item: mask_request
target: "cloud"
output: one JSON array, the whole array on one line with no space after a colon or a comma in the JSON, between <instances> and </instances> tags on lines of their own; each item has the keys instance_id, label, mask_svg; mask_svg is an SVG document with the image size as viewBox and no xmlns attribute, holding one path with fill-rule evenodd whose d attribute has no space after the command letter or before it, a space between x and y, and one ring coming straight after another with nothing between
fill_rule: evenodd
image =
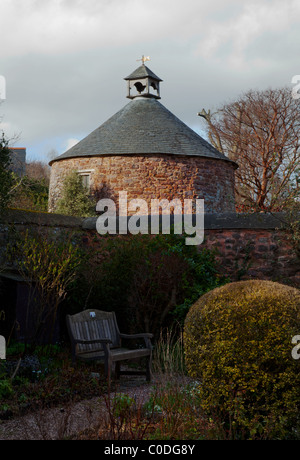
<instances>
[{"instance_id":1,"label":"cloud","mask_svg":"<svg viewBox=\"0 0 300 460\"><path fill-rule=\"evenodd\" d=\"M20 131L19 127L15 124L8 121L8 122L4 121L3 117L2 119L1 117L0 130L0 136L1 136L3 132L5 137L9 142L10 146L16 146L20 141Z\"/></svg>"},{"instance_id":2,"label":"cloud","mask_svg":"<svg viewBox=\"0 0 300 460\"><path fill-rule=\"evenodd\" d=\"M41 155L54 147L61 154L76 140L81 139L128 103L124 78L139 65L136 61L142 54L150 55L151 60L147 65L164 80L161 87L162 103L186 123L195 128L200 125L197 113L204 107L217 106L253 87L289 84L293 75L300 74L298 45L300 40L300 0L251 0L244 2L233 0L211 0L207 2L196 0L67 0L0 0L1 40L0 73L6 80L6 99L0 107L0 119L4 114L5 129L10 133L19 135L20 145L25 146L31 154Z\"/></svg>"},{"instance_id":3,"label":"cloud","mask_svg":"<svg viewBox=\"0 0 300 460\"><path fill-rule=\"evenodd\" d=\"M212 21L211 25L205 38L198 47L198 53L206 58L211 57L216 54L220 55L225 52L230 63L237 68L243 68L244 65L250 66L254 63L247 59L247 50L258 38L264 36L269 33L275 33L279 34L282 32L288 33L291 27L299 22L300 9L300 5L298 1L294 0L288 0L284 2L274 0L264 2L258 1L254 1L244 4L242 10L226 21ZM260 57L260 53L264 49L263 45L261 49L256 49L256 63L262 64Z\"/></svg>"},{"instance_id":4,"label":"cloud","mask_svg":"<svg viewBox=\"0 0 300 460\"><path fill-rule=\"evenodd\" d=\"M79 53L86 50L132 45L137 46L146 41L170 40L174 43L185 42L198 51L198 55L208 58L223 51L229 43L228 57L232 62L237 64L243 61L247 48L259 36L268 32L287 31L292 24L298 23L300 4L298 0L254 0L242 3L236 0L212 0L208 3L197 0L187 0L183 2L175 0L90 0L53 0L49 1L33 0L1 0L0 14L1 18L1 35L2 39L1 58L35 54L50 55L62 55L66 53Z\"/></svg>"},{"instance_id":5,"label":"cloud","mask_svg":"<svg viewBox=\"0 0 300 460\"><path fill-rule=\"evenodd\" d=\"M145 38L146 34L151 33L157 38L163 38L173 29L172 34L189 30L188 20L193 21L194 17L191 12L198 9L196 1L190 1L190 6L182 5L171 0L151 0L151 2L140 0L53 0L49 1L33 0L1 0L1 36L4 37L5 42L1 49L2 57L23 55L33 53L43 53L49 54L81 51L93 47L117 46L137 42ZM201 22L201 16L197 23Z\"/></svg>"},{"instance_id":6,"label":"cloud","mask_svg":"<svg viewBox=\"0 0 300 460\"><path fill-rule=\"evenodd\" d=\"M66 146L65 150L67 150L74 146L75 145L79 142L79 139L69 138L71 139L67 139L66 144Z\"/></svg>"},{"instance_id":7,"label":"cloud","mask_svg":"<svg viewBox=\"0 0 300 460\"><path fill-rule=\"evenodd\" d=\"M175 42L188 41L195 37L201 41L213 23L214 12L224 8L224 0L214 0L207 2L196 0L187 0L183 2L176 0L52 0L45 1L37 0L1 0L0 10L1 22L1 35L3 42L1 48L1 58L28 55L38 53L49 55L80 52L86 50L128 45L137 45L146 40L158 40L171 39ZM238 8L239 3L235 0L227 0L226 7Z\"/></svg>"}]
</instances>

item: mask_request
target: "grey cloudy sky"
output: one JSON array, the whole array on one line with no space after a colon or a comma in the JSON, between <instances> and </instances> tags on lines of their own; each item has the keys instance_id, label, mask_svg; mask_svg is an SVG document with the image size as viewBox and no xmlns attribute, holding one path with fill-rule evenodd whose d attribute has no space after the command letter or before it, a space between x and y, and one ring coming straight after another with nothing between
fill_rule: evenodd
<instances>
[{"instance_id":1,"label":"grey cloudy sky","mask_svg":"<svg viewBox=\"0 0 300 460\"><path fill-rule=\"evenodd\" d=\"M28 160L49 161L49 152L54 149L60 154L100 125L130 101L126 97L126 83L123 79L141 64L137 60L144 54L152 59L147 64L163 81L161 85L161 103L201 135L201 120L196 114L203 108L214 108L233 99L249 89L263 89L271 87L290 86L293 75L300 74L300 0L209 0L0 0L1 39L0 44L0 74L6 81L6 98L0 106L1 126L7 137L17 136L16 147L26 147Z\"/></svg>"}]
</instances>

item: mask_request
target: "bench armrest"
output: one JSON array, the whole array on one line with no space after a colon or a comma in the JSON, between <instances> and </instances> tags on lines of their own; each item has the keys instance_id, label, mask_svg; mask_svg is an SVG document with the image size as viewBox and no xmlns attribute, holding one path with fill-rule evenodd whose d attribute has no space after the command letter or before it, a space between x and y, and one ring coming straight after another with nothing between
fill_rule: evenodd
<instances>
[{"instance_id":1,"label":"bench armrest","mask_svg":"<svg viewBox=\"0 0 300 460\"><path fill-rule=\"evenodd\" d=\"M136 339L140 338L144 339L146 348L150 349L150 350L152 349L151 338L153 338L154 335L151 333L139 333L137 334L120 334L120 338L123 339Z\"/></svg>"},{"instance_id":2,"label":"bench armrest","mask_svg":"<svg viewBox=\"0 0 300 460\"><path fill-rule=\"evenodd\" d=\"M111 339L105 338L103 339L95 339L91 340L81 339L74 339L74 343L79 344L85 344L102 343L112 343Z\"/></svg>"},{"instance_id":3,"label":"bench armrest","mask_svg":"<svg viewBox=\"0 0 300 460\"><path fill-rule=\"evenodd\" d=\"M151 339L153 338L153 334L148 333L150 332L144 332L146 333L136 334L120 334L120 337L123 339L142 339L146 338Z\"/></svg>"},{"instance_id":4,"label":"bench armrest","mask_svg":"<svg viewBox=\"0 0 300 460\"><path fill-rule=\"evenodd\" d=\"M127 339L134 338L149 338L149 339L153 338L154 335L151 333L139 333L137 334L120 334L120 337L123 338Z\"/></svg>"}]
</instances>

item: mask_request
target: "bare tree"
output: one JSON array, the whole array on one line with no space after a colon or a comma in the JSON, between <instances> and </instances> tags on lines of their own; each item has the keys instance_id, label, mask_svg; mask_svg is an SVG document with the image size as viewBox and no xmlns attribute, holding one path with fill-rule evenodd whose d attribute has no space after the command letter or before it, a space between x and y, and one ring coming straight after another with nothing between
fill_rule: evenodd
<instances>
[{"instance_id":1,"label":"bare tree","mask_svg":"<svg viewBox=\"0 0 300 460\"><path fill-rule=\"evenodd\" d=\"M49 185L50 175L50 166L47 164L41 161L35 160L31 160L33 161L29 161L26 165L26 174L29 178L39 180L44 180L47 185Z\"/></svg>"},{"instance_id":2,"label":"bare tree","mask_svg":"<svg viewBox=\"0 0 300 460\"><path fill-rule=\"evenodd\" d=\"M213 146L237 163L239 167L236 171L236 197L237 205L244 205L249 208L257 210L281 210L291 201L299 196L300 148L300 112L299 102L293 98L289 88L280 88L261 91L250 90L236 101L225 105L213 113L203 110L198 115L204 118L208 137Z\"/></svg>"}]
</instances>

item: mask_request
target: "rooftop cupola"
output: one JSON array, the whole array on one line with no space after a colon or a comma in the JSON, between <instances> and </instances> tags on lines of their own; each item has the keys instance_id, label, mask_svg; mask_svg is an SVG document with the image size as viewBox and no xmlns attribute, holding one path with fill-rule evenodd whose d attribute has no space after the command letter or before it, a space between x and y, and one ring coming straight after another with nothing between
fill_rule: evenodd
<instances>
[{"instance_id":1,"label":"rooftop cupola","mask_svg":"<svg viewBox=\"0 0 300 460\"><path fill-rule=\"evenodd\" d=\"M149 61L149 57L142 56L142 65L139 67L127 77L123 80L127 80L128 88L127 98L133 99L137 97L144 97L151 98L160 99L160 95L159 84L162 80L157 76L145 65L145 61Z\"/></svg>"}]
</instances>

